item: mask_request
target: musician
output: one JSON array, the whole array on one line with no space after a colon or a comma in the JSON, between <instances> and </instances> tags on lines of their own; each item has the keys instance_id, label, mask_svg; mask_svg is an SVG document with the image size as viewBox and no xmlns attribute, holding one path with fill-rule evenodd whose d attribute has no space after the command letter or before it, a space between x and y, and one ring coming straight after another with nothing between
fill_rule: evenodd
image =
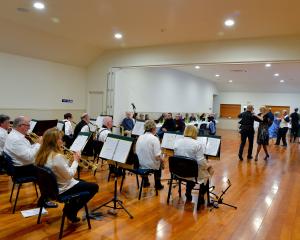
<instances>
[{"instance_id":1,"label":"musician","mask_svg":"<svg viewBox=\"0 0 300 240\"><path fill-rule=\"evenodd\" d=\"M185 124L183 119L182 118L181 114L177 113L179 114L176 114L175 119L175 131L178 132L183 133L183 132L185 128Z\"/></svg>"},{"instance_id":2,"label":"musician","mask_svg":"<svg viewBox=\"0 0 300 240\"><path fill-rule=\"evenodd\" d=\"M76 139L80 131L81 132L90 132L90 129L88 124L90 121L90 117L89 117L88 113L83 113L81 117L81 121L77 124L74 130L74 133L73 138Z\"/></svg>"},{"instance_id":3,"label":"musician","mask_svg":"<svg viewBox=\"0 0 300 240\"><path fill-rule=\"evenodd\" d=\"M97 138L97 140L103 143L104 143L106 139L108 134L111 133L113 125L113 122L112 117L108 116L107 116L103 118L103 124L99 131Z\"/></svg>"},{"instance_id":4,"label":"musician","mask_svg":"<svg viewBox=\"0 0 300 240\"><path fill-rule=\"evenodd\" d=\"M170 131L175 131L175 122L173 118L172 117L172 113L168 113L166 116L165 120L162 126L158 132L157 135L161 138L162 138L165 132Z\"/></svg>"},{"instance_id":5,"label":"musician","mask_svg":"<svg viewBox=\"0 0 300 240\"><path fill-rule=\"evenodd\" d=\"M64 113L64 118L63 123L64 121L63 133L64 131L63 141L64 141L67 148L69 148L71 145L73 141L73 132L72 121L73 117L71 113L66 113L65 115Z\"/></svg>"},{"instance_id":6,"label":"musician","mask_svg":"<svg viewBox=\"0 0 300 240\"><path fill-rule=\"evenodd\" d=\"M152 120L147 120L144 125L145 133L138 138L136 145L136 154L138 155L140 168L143 169L151 169L155 170L154 174L155 180L155 189L160 190L165 187L161 184L161 167L162 163L160 143L158 138L155 136L156 132L156 123ZM144 187L150 186L148 177L144 177Z\"/></svg>"},{"instance_id":7,"label":"musician","mask_svg":"<svg viewBox=\"0 0 300 240\"><path fill-rule=\"evenodd\" d=\"M38 139L38 143L31 145L29 140L26 139L25 136L30 128L30 120L28 117L20 116L15 119L13 123L13 129L7 137L4 148L4 152L5 152L12 158L13 164L15 167L15 173L18 177L33 176L36 174L34 166L34 161L36 154L39 149L42 138Z\"/></svg>"},{"instance_id":8,"label":"musician","mask_svg":"<svg viewBox=\"0 0 300 240\"><path fill-rule=\"evenodd\" d=\"M2 154L6 139L8 135L8 130L10 126L10 120L9 116L2 114L0 116L0 172L4 172L3 165L4 167L4 160Z\"/></svg>"},{"instance_id":9,"label":"musician","mask_svg":"<svg viewBox=\"0 0 300 240\"><path fill-rule=\"evenodd\" d=\"M121 125L124 129L125 136L126 135L128 134L133 130L134 126L134 121L132 117L132 114L130 112L126 112L126 116L123 120L121 124Z\"/></svg>"},{"instance_id":10,"label":"musician","mask_svg":"<svg viewBox=\"0 0 300 240\"><path fill-rule=\"evenodd\" d=\"M195 115L193 112L189 118L189 122L195 122L197 120Z\"/></svg>"},{"instance_id":11,"label":"musician","mask_svg":"<svg viewBox=\"0 0 300 240\"><path fill-rule=\"evenodd\" d=\"M74 178L80 157L80 153L78 152L73 155L74 160L70 167L67 159L62 153L62 149L63 145L62 136L56 128L51 128L44 133L43 142L37 154L36 161L36 165L41 167L45 166L51 169L56 177L58 185L59 191L59 196L62 197L68 195L77 194L84 191L89 192L89 196L81 199L81 201L71 202L66 203L63 210L69 220L73 223L79 222L81 220L77 216L78 211L97 193L99 188L97 184L88 182L75 180Z\"/></svg>"},{"instance_id":12,"label":"musician","mask_svg":"<svg viewBox=\"0 0 300 240\"><path fill-rule=\"evenodd\" d=\"M184 138L176 141L174 147L174 154L176 155L183 156L195 159L198 164L198 182L205 182L201 184L200 204L204 204L204 195L206 191L204 185L210 176L213 172L212 167L208 163L204 155L205 146L201 142L197 141L197 128L192 125L188 125L185 129L184 134ZM191 191L195 185L194 181L196 180L191 178L191 181L187 182L186 189L186 197L187 201L191 201L192 199Z\"/></svg>"}]
</instances>

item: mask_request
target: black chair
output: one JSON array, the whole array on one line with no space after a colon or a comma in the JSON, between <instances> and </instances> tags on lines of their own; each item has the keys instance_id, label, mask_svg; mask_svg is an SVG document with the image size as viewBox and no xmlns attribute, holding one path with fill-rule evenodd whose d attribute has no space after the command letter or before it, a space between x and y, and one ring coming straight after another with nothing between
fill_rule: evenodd
<instances>
[{"instance_id":1,"label":"black chair","mask_svg":"<svg viewBox=\"0 0 300 240\"><path fill-rule=\"evenodd\" d=\"M188 180L185 178L194 178L194 181L191 181L196 184L200 184L199 190L199 194L197 206L197 210L199 210L200 204L200 193L202 190L202 184L197 181L198 173L198 164L196 160L194 159L182 156L173 156L169 157L169 169L171 174L171 178L169 184L169 188L168 192L167 203L169 204L170 197L172 188L173 180L177 180L179 184L178 183L179 189L179 197L181 197L181 186L182 182L187 182L192 180ZM207 197L208 205L210 201L209 194L209 182L208 180L205 184L205 189L207 193Z\"/></svg>"},{"instance_id":2,"label":"black chair","mask_svg":"<svg viewBox=\"0 0 300 240\"><path fill-rule=\"evenodd\" d=\"M22 184L27 183L34 183L35 188L37 197L38 197L38 193L36 185L37 180L36 176L32 176L20 177L15 174L15 167L13 164L12 158L7 154L8 153L3 152L3 155L5 163L6 170L8 175L12 177L11 178L13 182L13 184L11 192L9 201L11 202L14 189L16 184L18 185L17 194L15 200L15 201L12 212L15 213L16 206L19 195L20 187L21 189Z\"/></svg>"},{"instance_id":3,"label":"black chair","mask_svg":"<svg viewBox=\"0 0 300 240\"><path fill-rule=\"evenodd\" d=\"M134 168L132 169L125 169L124 167L123 171L121 183L120 187L120 191L121 193L122 189L126 173L126 171L127 171L136 175L137 187L139 190L139 195L138 199L140 200L144 183L144 178L147 177L152 174L154 175L154 171L156 170L148 169L143 169L139 168L139 162L138 157L135 153L130 161L133 163ZM138 176L140 176L142 177L142 181L140 185L139 182ZM158 191L156 188L156 196L158 196Z\"/></svg>"},{"instance_id":4,"label":"black chair","mask_svg":"<svg viewBox=\"0 0 300 240\"><path fill-rule=\"evenodd\" d=\"M77 194L69 195L61 197L59 195L58 187L56 178L52 171L49 168L45 167L37 167L37 181L40 189L41 195L40 201L42 204L40 207L40 209L38 217L37 224L41 224L41 215L43 207L43 203L44 203L50 199L51 200L57 201L64 204L73 201L77 201L81 199L89 196L89 192L85 191ZM64 212L63 212L61 224L60 228L59 239L63 238L62 237L64 225L65 218L66 216ZM91 229L91 227L89 215L87 206L85 203L85 211L89 229Z\"/></svg>"}]
</instances>

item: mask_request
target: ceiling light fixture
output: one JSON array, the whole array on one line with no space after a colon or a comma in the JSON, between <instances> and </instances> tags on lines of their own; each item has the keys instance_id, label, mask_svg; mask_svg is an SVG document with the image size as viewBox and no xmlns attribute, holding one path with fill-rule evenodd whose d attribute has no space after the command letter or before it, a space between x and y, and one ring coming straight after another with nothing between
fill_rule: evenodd
<instances>
[{"instance_id":1,"label":"ceiling light fixture","mask_svg":"<svg viewBox=\"0 0 300 240\"><path fill-rule=\"evenodd\" d=\"M218 74L216 74L215 77L220 77L220 75Z\"/></svg>"},{"instance_id":2,"label":"ceiling light fixture","mask_svg":"<svg viewBox=\"0 0 300 240\"><path fill-rule=\"evenodd\" d=\"M271 67L271 65L272 64L269 63L265 64L265 67Z\"/></svg>"},{"instance_id":3,"label":"ceiling light fixture","mask_svg":"<svg viewBox=\"0 0 300 240\"><path fill-rule=\"evenodd\" d=\"M114 37L117 39L122 39L123 35L121 33L117 33L113 35L115 36Z\"/></svg>"},{"instance_id":4,"label":"ceiling light fixture","mask_svg":"<svg viewBox=\"0 0 300 240\"><path fill-rule=\"evenodd\" d=\"M200 66L196 65L195 68L196 69L200 69Z\"/></svg>"},{"instance_id":5,"label":"ceiling light fixture","mask_svg":"<svg viewBox=\"0 0 300 240\"><path fill-rule=\"evenodd\" d=\"M45 4L41 2L34 2L33 7L39 10L41 10L45 9Z\"/></svg>"},{"instance_id":6,"label":"ceiling light fixture","mask_svg":"<svg viewBox=\"0 0 300 240\"><path fill-rule=\"evenodd\" d=\"M232 80L227 81L230 83L231 83L234 81Z\"/></svg>"},{"instance_id":7,"label":"ceiling light fixture","mask_svg":"<svg viewBox=\"0 0 300 240\"><path fill-rule=\"evenodd\" d=\"M225 19L224 25L228 27L231 27L235 25L235 21L232 19L227 19L226 21Z\"/></svg>"},{"instance_id":8,"label":"ceiling light fixture","mask_svg":"<svg viewBox=\"0 0 300 240\"><path fill-rule=\"evenodd\" d=\"M281 81L280 79L280 83L284 83L286 81L282 79Z\"/></svg>"},{"instance_id":9,"label":"ceiling light fixture","mask_svg":"<svg viewBox=\"0 0 300 240\"><path fill-rule=\"evenodd\" d=\"M275 73L274 76L277 77L279 76L279 73Z\"/></svg>"}]
</instances>

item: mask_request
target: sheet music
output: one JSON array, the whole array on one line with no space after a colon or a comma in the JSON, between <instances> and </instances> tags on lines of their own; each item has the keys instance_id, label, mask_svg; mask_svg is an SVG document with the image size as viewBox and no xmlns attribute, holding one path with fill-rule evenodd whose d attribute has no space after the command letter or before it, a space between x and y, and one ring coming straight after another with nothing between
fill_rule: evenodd
<instances>
[{"instance_id":1,"label":"sheet music","mask_svg":"<svg viewBox=\"0 0 300 240\"><path fill-rule=\"evenodd\" d=\"M117 147L114 153L113 160L117 162L124 163L126 163L127 157L131 148L132 143L131 141L119 140Z\"/></svg>"},{"instance_id":2,"label":"sheet music","mask_svg":"<svg viewBox=\"0 0 300 240\"><path fill-rule=\"evenodd\" d=\"M101 128L103 124L103 121L104 117L102 116L98 116L95 123L99 128Z\"/></svg>"},{"instance_id":3,"label":"sheet music","mask_svg":"<svg viewBox=\"0 0 300 240\"><path fill-rule=\"evenodd\" d=\"M139 136L143 134L144 134L144 126L145 122L137 121L136 122L132 131L133 136L134 135L138 135Z\"/></svg>"},{"instance_id":4,"label":"sheet music","mask_svg":"<svg viewBox=\"0 0 300 240\"><path fill-rule=\"evenodd\" d=\"M207 144L207 137L199 136L201 137L197 137L197 141L201 142L205 147Z\"/></svg>"},{"instance_id":5,"label":"sheet music","mask_svg":"<svg viewBox=\"0 0 300 240\"><path fill-rule=\"evenodd\" d=\"M94 120L90 120L90 123L88 124L91 132L95 132L97 130L97 126L98 126L95 119L95 122ZM92 125L93 123L95 125ZM91 122L92 124L90 124Z\"/></svg>"},{"instance_id":6,"label":"sheet music","mask_svg":"<svg viewBox=\"0 0 300 240\"><path fill-rule=\"evenodd\" d=\"M40 208L35 208L33 209L25 210L21 211L21 213L23 216L25 218L38 215L40 210ZM44 208L42 208L42 214L44 214L48 213L46 209Z\"/></svg>"},{"instance_id":7,"label":"sheet music","mask_svg":"<svg viewBox=\"0 0 300 240\"><path fill-rule=\"evenodd\" d=\"M207 141L206 149L205 150L205 154L208 155L213 156L217 156L220 145L220 141L222 141L218 138L208 138Z\"/></svg>"},{"instance_id":8,"label":"sheet music","mask_svg":"<svg viewBox=\"0 0 300 240\"><path fill-rule=\"evenodd\" d=\"M78 135L77 137L70 148L71 151L76 151L74 152L81 151L82 151L85 146L86 143L88 139L88 136L84 135Z\"/></svg>"},{"instance_id":9,"label":"sheet music","mask_svg":"<svg viewBox=\"0 0 300 240\"><path fill-rule=\"evenodd\" d=\"M175 140L176 138L176 134L164 133L164 134L161 146L163 148L170 149L174 149Z\"/></svg>"},{"instance_id":10,"label":"sheet music","mask_svg":"<svg viewBox=\"0 0 300 240\"><path fill-rule=\"evenodd\" d=\"M60 121L58 121L57 124L57 129L60 131L64 130L63 129L64 123Z\"/></svg>"},{"instance_id":11,"label":"sheet music","mask_svg":"<svg viewBox=\"0 0 300 240\"><path fill-rule=\"evenodd\" d=\"M112 133L116 135L121 135L120 127L113 127L112 129Z\"/></svg>"},{"instance_id":12,"label":"sheet music","mask_svg":"<svg viewBox=\"0 0 300 240\"><path fill-rule=\"evenodd\" d=\"M29 128L28 133L31 133L34 129L35 125L36 127L37 121L30 121L30 130Z\"/></svg>"},{"instance_id":13,"label":"sheet music","mask_svg":"<svg viewBox=\"0 0 300 240\"><path fill-rule=\"evenodd\" d=\"M119 140L114 138L108 137L107 137L101 150L100 154L100 158L109 159L113 160L114 153L118 144Z\"/></svg>"}]
</instances>

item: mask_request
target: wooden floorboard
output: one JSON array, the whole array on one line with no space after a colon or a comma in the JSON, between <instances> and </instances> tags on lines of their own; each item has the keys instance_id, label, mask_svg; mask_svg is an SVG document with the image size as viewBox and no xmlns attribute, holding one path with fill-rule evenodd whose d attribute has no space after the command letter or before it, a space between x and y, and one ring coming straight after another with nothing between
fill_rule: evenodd
<instances>
[{"instance_id":1,"label":"wooden floorboard","mask_svg":"<svg viewBox=\"0 0 300 240\"><path fill-rule=\"evenodd\" d=\"M219 239L245 240L250 239L300 239L300 144L296 143L291 144L286 148L270 144L270 153L271 157L267 162L263 160L264 154L260 155L258 162L244 160L243 162L238 161L237 154L239 143L239 134L235 131L219 131L222 137L221 161L210 161L216 171L211 183L216 186L216 191L219 192L226 187L226 178L231 179L232 187L225 196L224 201L237 205L237 210L224 206L212 211L207 207L203 207L197 212L194 205L197 200L197 193L193 192L193 203L185 203L184 190L181 199L178 195L177 189L173 189L170 205L166 203L168 186L166 181L162 181L166 188L159 192L159 196L155 196L155 191L153 187L153 178L151 178L151 188L145 190L140 201L137 199L138 193L134 176L126 176L123 191L119 197L135 219L129 219L125 211L119 210L117 216L107 215L107 208L101 208L104 215L101 221L92 220L92 229L89 231L85 221L75 226L69 223L65 225L64 239L99 239L103 240L122 239L174 239L178 240ZM8 200L12 185L10 179L4 175L0 175L0 239L31 239L57 239L59 230L62 205L55 209L49 209L48 214L42 217L42 224L36 225L36 217L23 218L19 211L35 207L37 201L33 185L27 184L21 188L16 214L11 213L12 205ZM90 172L83 172L82 179L99 183L100 190L88 205L91 210L113 197L113 179L108 183L106 179L108 173L104 166L94 178ZM163 171L163 179L169 178L168 168ZM84 213L80 211L80 216Z\"/></svg>"}]
</instances>

